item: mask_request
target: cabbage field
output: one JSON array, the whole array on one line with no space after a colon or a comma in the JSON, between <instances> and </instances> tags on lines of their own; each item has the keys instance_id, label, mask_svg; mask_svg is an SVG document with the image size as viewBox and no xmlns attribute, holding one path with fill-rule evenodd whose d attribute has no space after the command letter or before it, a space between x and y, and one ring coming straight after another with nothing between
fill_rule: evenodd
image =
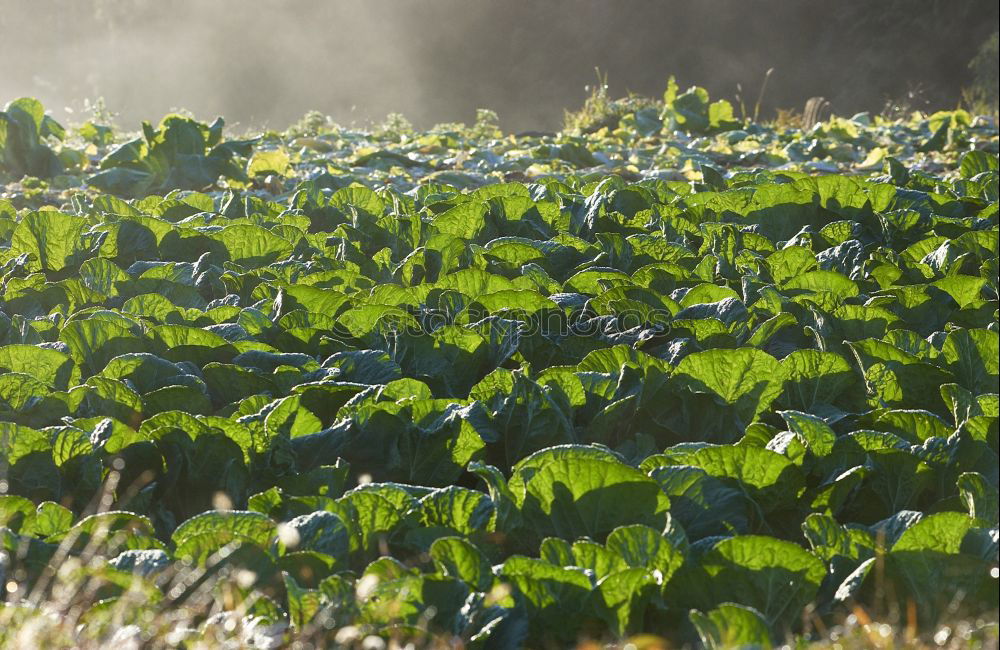
<instances>
[{"instance_id":1,"label":"cabbage field","mask_svg":"<svg viewBox=\"0 0 1000 650\"><path fill-rule=\"evenodd\" d=\"M995 120L958 110L893 119L865 114L754 123L697 87L684 91L672 81L663 98L609 101L598 116L577 115L561 133L503 133L489 110L474 122L417 130L399 116L364 128L339 126L314 113L286 131L231 137L221 119L209 124L175 113L134 133L98 120L64 128L33 99L12 100L0 119L0 647L344 647L551 648L631 641L631 648L767 646L789 642L889 643L888 635L954 645L995 642L998 599L998 132Z\"/></svg>"}]
</instances>

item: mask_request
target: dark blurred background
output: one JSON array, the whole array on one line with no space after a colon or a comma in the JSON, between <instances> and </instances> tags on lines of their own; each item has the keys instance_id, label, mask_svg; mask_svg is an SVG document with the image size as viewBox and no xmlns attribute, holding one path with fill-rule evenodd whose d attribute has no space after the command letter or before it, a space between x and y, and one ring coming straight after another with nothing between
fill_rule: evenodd
<instances>
[{"instance_id":1,"label":"dark blurred background","mask_svg":"<svg viewBox=\"0 0 1000 650\"><path fill-rule=\"evenodd\" d=\"M847 115L862 110L953 108L960 100L996 102L998 6L996 0L659 0L227 0L0 0L0 105L20 95L38 96L58 119L71 122L86 120L85 101L102 97L120 125L133 130L141 119L156 120L172 108L186 108L202 119L220 114L246 127L284 128L313 108L344 124L365 124L399 111L420 127L446 121L474 121L476 107L496 109L506 130L558 128L565 109L579 107L596 79L595 66L606 74L613 97L632 92L660 96L671 73L682 85L704 85L714 98L733 98L740 83L747 104L753 106L767 69L775 68L763 100L761 118L773 117L777 108L800 108L810 96L827 97L833 111Z\"/></svg>"}]
</instances>

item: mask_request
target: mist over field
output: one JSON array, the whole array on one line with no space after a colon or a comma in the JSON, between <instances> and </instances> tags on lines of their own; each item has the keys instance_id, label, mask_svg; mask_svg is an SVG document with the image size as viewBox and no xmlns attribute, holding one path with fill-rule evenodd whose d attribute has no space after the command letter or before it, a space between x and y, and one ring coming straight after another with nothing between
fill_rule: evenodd
<instances>
[{"instance_id":1,"label":"mist over field","mask_svg":"<svg viewBox=\"0 0 1000 650\"><path fill-rule=\"evenodd\" d=\"M380 120L389 112L401 112L419 126L454 120L471 121L478 106L495 109L508 129L553 128L560 123L563 109L579 106L598 66L607 74L614 96L631 91L659 96L670 73L683 84L705 85L713 96L733 98L740 83L751 106L767 69L775 68L764 99L765 112L802 106L810 96L826 96L839 111L876 110L917 90L915 104L951 106L972 77L968 64L985 38L997 29L997 3L976 0L959 4L922 1L871 3L846 2L680 2L567 0L483 2L463 0L276 1L272 2L163 0L1 0L0 5L0 94L5 100L22 95L38 96L59 117L73 121L63 107L79 112L85 99L103 97L125 127L181 106L204 118L219 114L244 125L283 128L313 108L345 123Z\"/></svg>"}]
</instances>

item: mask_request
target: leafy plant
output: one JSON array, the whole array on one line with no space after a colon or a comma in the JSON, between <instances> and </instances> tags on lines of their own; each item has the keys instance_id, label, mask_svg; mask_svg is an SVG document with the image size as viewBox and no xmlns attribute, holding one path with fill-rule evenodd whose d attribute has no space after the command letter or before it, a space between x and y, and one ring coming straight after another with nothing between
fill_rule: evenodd
<instances>
[{"instance_id":1,"label":"leafy plant","mask_svg":"<svg viewBox=\"0 0 1000 650\"><path fill-rule=\"evenodd\" d=\"M243 181L248 179L237 159L251 155L254 140L223 141L224 121L219 117L210 126L181 115L173 114L164 117L155 130L148 121L142 124L142 136L121 144L107 154L100 162L100 171L87 179L88 184L102 191L125 197L138 197L177 189L202 190L214 185L220 177Z\"/></svg>"},{"instance_id":2,"label":"leafy plant","mask_svg":"<svg viewBox=\"0 0 1000 650\"><path fill-rule=\"evenodd\" d=\"M63 127L45 113L42 105L38 100L26 97L10 101L0 113L0 169L17 180L26 175L41 178L49 178L62 172L63 165L58 156L47 144L47 139L61 140L65 134Z\"/></svg>"}]
</instances>

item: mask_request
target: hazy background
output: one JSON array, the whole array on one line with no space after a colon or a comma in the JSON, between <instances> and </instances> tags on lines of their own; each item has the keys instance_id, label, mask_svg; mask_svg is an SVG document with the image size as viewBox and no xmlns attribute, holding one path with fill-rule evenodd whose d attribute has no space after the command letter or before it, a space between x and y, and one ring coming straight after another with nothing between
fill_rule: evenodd
<instances>
[{"instance_id":1,"label":"hazy background","mask_svg":"<svg viewBox=\"0 0 1000 650\"><path fill-rule=\"evenodd\" d=\"M999 25L997 0L687 0L477 0L0 0L0 105L20 95L36 95L61 121L82 121L83 100L103 97L123 128L136 128L141 119L156 120L172 108L187 108L203 119L219 114L246 127L284 128L314 108L345 124L382 120L388 112L401 112L420 127L443 121L473 121L476 107L496 109L506 130L558 128L564 108L579 107L598 66L607 74L613 96L632 91L660 96L667 76L674 73L683 87L696 83L707 87L713 96L732 99L740 82L751 107L767 68L775 68L764 100L765 118L777 108L801 107L810 96L824 95L840 113L883 109L887 101L907 102L914 108L953 107L975 76L968 63ZM987 55L995 86L997 54Z\"/></svg>"}]
</instances>

